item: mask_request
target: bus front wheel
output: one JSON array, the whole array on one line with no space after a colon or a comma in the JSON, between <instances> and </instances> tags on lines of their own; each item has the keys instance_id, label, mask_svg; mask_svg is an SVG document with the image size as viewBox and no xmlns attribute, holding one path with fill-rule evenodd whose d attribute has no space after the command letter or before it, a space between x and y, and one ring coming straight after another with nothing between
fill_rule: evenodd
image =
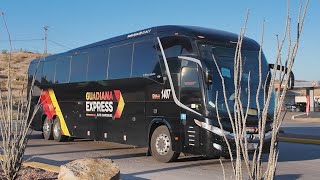
<instances>
[{"instance_id":1,"label":"bus front wheel","mask_svg":"<svg viewBox=\"0 0 320 180\"><path fill-rule=\"evenodd\" d=\"M157 160L161 162L171 162L177 159L179 155L180 154L172 150L172 142L170 134L168 128L164 125L161 126L157 127L153 133L151 139L151 145L150 143L151 148L151 152L153 157Z\"/></svg>"},{"instance_id":2,"label":"bus front wheel","mask_svg":"<svg viewBox=\"0 0 320 180\"><path fill-rule=\"evenodd\" d=\"M55 141L60 142L66 141L67 137L67 136L62 135L60 123L59 118L57 118L54 120L53 129L53 137Z\"/></svg>"},{"instance_id":3,"label":"bus front wheel","mask_svg":"<svg viewBox=\"0 0 320 180\"><path fill-rule=\"evenodd\" d=\"M43 123L42 131L44 139L48 140L52 140L53 139L52 126L52 120L51 120L47 117L46 117Z\"/></svg>"}]
</instances>

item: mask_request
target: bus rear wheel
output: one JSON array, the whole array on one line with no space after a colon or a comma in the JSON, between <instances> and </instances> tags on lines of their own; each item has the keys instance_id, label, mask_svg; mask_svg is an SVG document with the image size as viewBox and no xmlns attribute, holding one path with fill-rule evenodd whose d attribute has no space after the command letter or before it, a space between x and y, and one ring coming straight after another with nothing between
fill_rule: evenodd
<instances>
[{"instance_id":1,"label":"bus rear wheel","mask_svg":"<svg viewBox=\"0 0 320 180\"><path fill-rule=\"evenodd\" d=\"M151 139L151 145L150 143L151 148L151 152L153 157L157 160L161 162L165 162L165 163L174 161L175 160L178 158L180 153L178 153L172 150L172 142L170 134L168 129L166 126L162 125L162 126L157 127L153 133Z\"/></svg>"},{"instance_id":2,"label":"bus rear wheel","mask_svg":"<svg viewBox=\"0 0 320 180\"><path fill-rule=\"evenodd\" d=\"M54 120L53 127L53 136L54 140L58 142L62 142L67 140L67 136L62 135L61 127L60 125L60 121L58 117Z\"/></svg>"},{"instance_id":3,"label":"bus rear wheel","mask_svg":"<svg viewBox=\"0 0 320 180\"><path fill-rule=\"evenodd\" d=\"M43 135L44 139L49 140L53 140L52 124L52 120L51 120L47 117L46 117L43 123L42 130Z\"/></svg>"}]
</instances>

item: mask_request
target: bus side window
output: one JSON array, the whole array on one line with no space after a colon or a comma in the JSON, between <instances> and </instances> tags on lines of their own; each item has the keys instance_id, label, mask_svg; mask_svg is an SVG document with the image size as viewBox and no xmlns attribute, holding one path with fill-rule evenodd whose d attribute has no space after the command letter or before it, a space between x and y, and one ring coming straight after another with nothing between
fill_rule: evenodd
<instances>
[{"instance_id":1,"label":"bus side window","mask_svg":"<svg viewBox=\"0 0 320 180\"><path fill-rule=\"evenodd\" d=\"M146 40L148 41L144 41L134 44L134 52L132 66L132 77L148 77L156 80L163 76L162 75L159 59L157 55L157 52L155 44L153 40Z\"/></svg>"},{"instance_id":2,"label":"bus side window","mask_svg":"<svg viewBox=\"0 0 320 180\"><path fill-rule=\"evenodd\" d=\"M65 57L61 57L57 59L56 68L55 79L55 83L65 83L69 82L70 77L70 63L71 57L69 56Z\"/></svg>"},{"instance_id":3,"label":"bus side window","mask_svg":"<svg viewBox=\"0 0 320 180\"><path fill-rule=\"evenodd\" d=\"M71 63L71 69L70 78L70 82L82 82L87 80L87 75L88 57L88 53L83 53L76 55L72 56Z\"/></svg>"},{"instance_id":4,"label":"bus side window","mask_svg":"<svg viewBox=\"0 0 320 180\"><path fill-rule=\"evenodd\" d=\"M43 62L43 70L41 83L44 84L52 84L54 82L55 70L55 66L56 60L54 59L52 60L48 60Z\"/></svg>"},{"instance_id":5,"label":"bus side window","mask_svg":"<svg viewBox=\"0 0 320 180\"><path fill-rule=\"evenodd\" d=\"M108 52L106 48L102 48L100 47L98 48L94 48L89 51L89 60L88 65L87 80L90 81L105 80L107 76L107 72Z\"/></svg>"},{"instance_id":6,"label":"bus side window","mask_svg":"<svg viewBox=\"0 0 320 180\"><path fill-rule=\"evenodd\" d=\"M127 45L123 45L115 47L110 48L109 60L108 75L108 79L112 79L129 78L131 73L131 65L132 61L133 45L131 44L125 44Z\"/></svg>"}]
</instances>

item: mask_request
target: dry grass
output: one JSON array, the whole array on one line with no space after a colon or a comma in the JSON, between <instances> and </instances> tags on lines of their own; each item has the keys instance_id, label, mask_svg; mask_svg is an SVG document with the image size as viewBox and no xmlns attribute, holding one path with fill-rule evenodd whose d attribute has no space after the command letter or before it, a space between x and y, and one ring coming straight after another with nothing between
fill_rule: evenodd
<instances>
[{"instance_id":1,"label":"dry grass","mask_svg":"<svg viewBox=\"0 0 320 180\"><path fill-rule=\"evenodd\" d=\"M20 99L20 94L25 87L26 89L26 76L28 69L29 63L34 59L42 57L43 55L38 53L28 52L13 52L11 56L11 61L12 65L11 72L11 77L12 81L11 86L12 89L13 103L17 105ZM7 52L6 54L2 53L1 55L0 53L0 89L2 92L4 97L7 97L7 82L8 78L7 63L9 58L9 54ZM17 106L14 106L14 115L18 114L17 113ZM26 91L24 91L23 97L26 98ZM7 99L3 98L3 101Z\"/></svg>"},{"instance_id":2,"label":"dry grass","mask_svg":"<svg viewBox=\"0 0 320 180\"><path fill-rule=\"evenodd\" d=\"M11 70L12 86L13 92L12 90L12 95L15 97L19 97L21 91L24 87L26 80L26 76L28 69L29 63L34 59L42 57L43 55L38 53L28 52L13 52L11 56L11 60L12 66ZM8 58L9 54L5 54L3 53L1 54L0 55L0 89L6 96L7 88L7 81L8 75L7 66Z\"/></svg>"}]
</instances>

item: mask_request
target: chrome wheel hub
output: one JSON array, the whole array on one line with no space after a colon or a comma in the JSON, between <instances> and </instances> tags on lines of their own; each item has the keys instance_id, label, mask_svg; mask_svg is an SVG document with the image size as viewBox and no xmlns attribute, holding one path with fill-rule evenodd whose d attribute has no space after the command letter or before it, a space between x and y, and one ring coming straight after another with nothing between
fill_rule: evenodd
<instances>
[{"instance_id":1,"label":"chrome wheel hub","mask_svg":"<svg viewBox=\"0 0 320 180\"><path fill-rule=\"evenodd\" d=\"M43 124L43 130L45 133L49 133L50 126L49 122L47 122Z\"/></svg>"},{"instance_id":2,"label":"chrome wheel hub","mask_svg":"<svg viewBox=\"0 0 320 180\"><path fill-rule=\"evenodd\" d=\"M57 123L56 123L53 130L54 132L55 137L58 137L59 136L61 131L60 128L59 124Z\"/></svg>"},{"instance_id":3,"label":"chrome wheel hub","mask_svg":"<svg viewBox=\"0 0 320 180\"><path fill-rule=\"evenodd\" d=\"M165 134L161 134L157 137L156 142L156 148L157 152L161 155L163 155L167 154L170 149L170 144L171 144L169 136L168 136Z\"/></svg>"}]
</instances>

